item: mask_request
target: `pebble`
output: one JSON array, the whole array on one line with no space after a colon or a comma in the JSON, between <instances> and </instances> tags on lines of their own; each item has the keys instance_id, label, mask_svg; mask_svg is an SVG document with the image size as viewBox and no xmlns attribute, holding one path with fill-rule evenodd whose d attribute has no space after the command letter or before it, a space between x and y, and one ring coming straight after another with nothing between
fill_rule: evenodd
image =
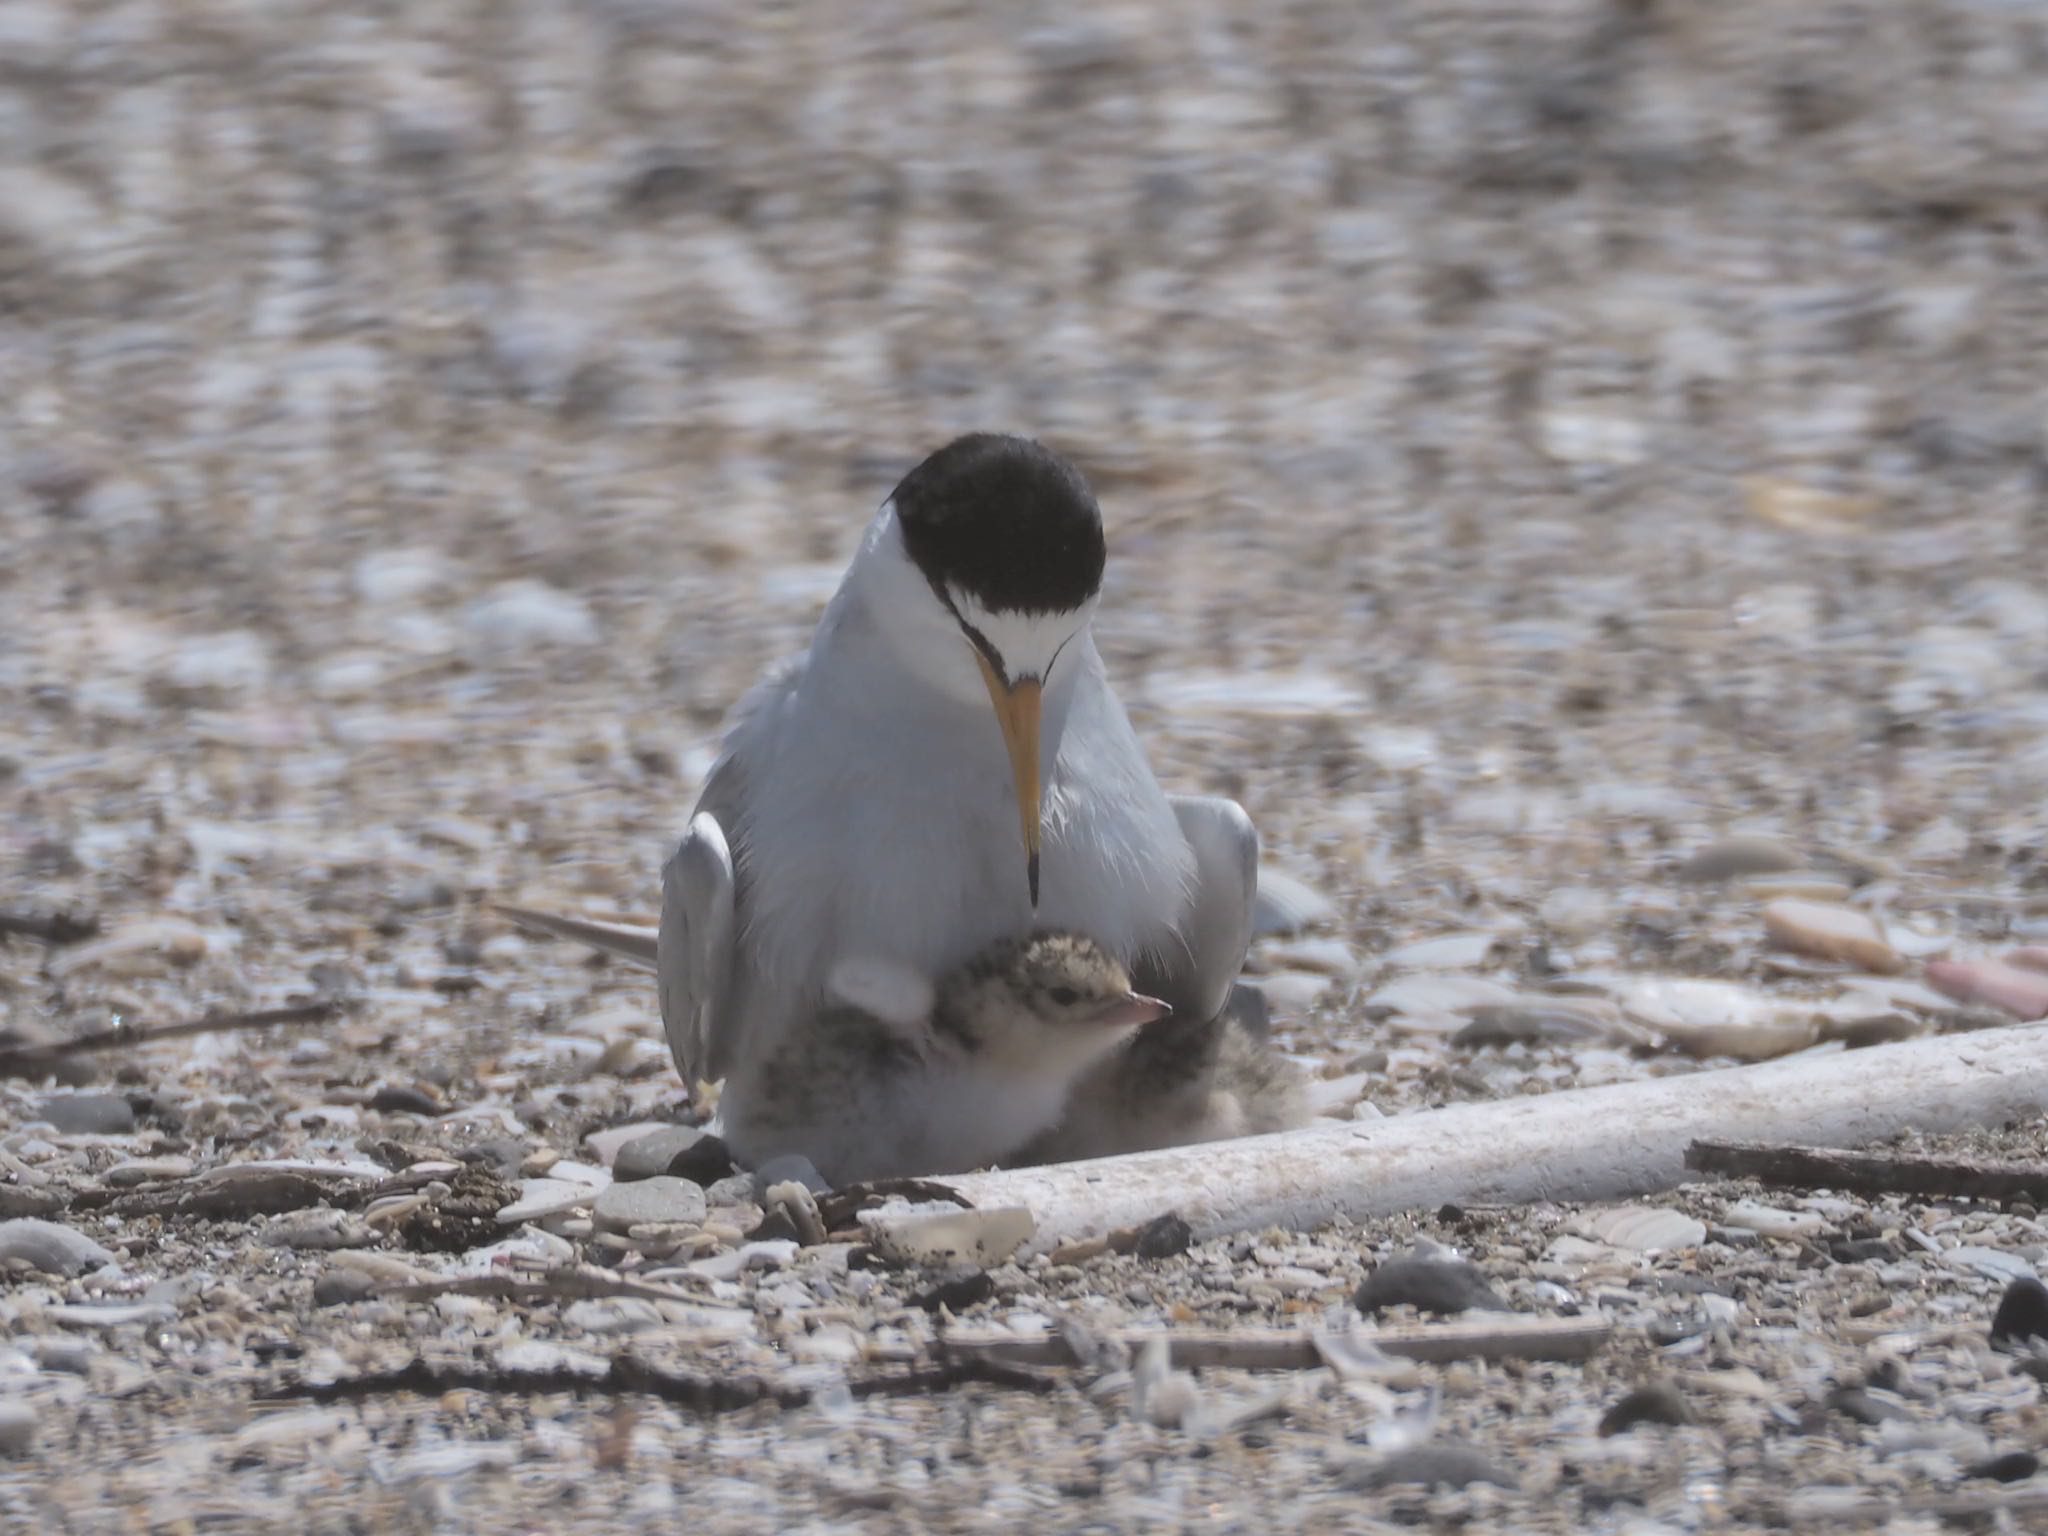
<instances>
[{"instance_id":1,"label":"pebble","mask_svg":"<svg viewBox=\"0 0 2048 1536\"><path fill-rule=\"evenodd\" d=\"M1687 1425L1696 1421L1675 1383L1666 1380L1643 1385L1631 1391L1609 1408L1599 1421L1598 1432L1602 1438L1625 1432L1639 1424Z\"/></svg>"},{"instance_id":2,"label":"pebble","mask_svg":"<svg viewBox=\"0 0 2048 1536\"><path fill-rule=\"evenodd\" d=\"M1882 925L1868 913L1846 906L1788 897L1768 902L1763 913L1765 929L1772 941L1787 949L1823 959L1841 961L1878 974L1893 974L1904 968L1904 962L1886 939Z\"/></svg>"},{"instance_id":3,"label":"pebble","mask_svg":"<svg viewBox=\"0 0 2048 1536\"><path fill-rule=\"evenodd\" d=\"M1028 1210L1021 1207L993 1207L965 1210L947 1204L918 1207L887 1207L857 1215L878 1255L898 1265L969 1264L987 1267L1002 1263L1031 1237L1036 1226Z\"/></svg>"},{"instance_id":4,"label":"pebble","mask_svg":"<svg viewBox=\"0 0 2048 1536\"><path fill-rule=\"evenodd\" d=\"M1131 1246L1131 1252L1141 1259L1155 1261L1176 1257L1186 1253L1193 1243L1192 1227L1176 1213L1168 1212L1152 1220L1139 1229Z\"/></svg>"},{"instance_id":5,"label":"pebble","mask_svg":"<svg viewBox=\"0 0 2048 1536\"><path fill-rule=\"evenodd\" d=\"M1299 970L1341 978L1353 977L1361 967L1358 957L1349 944L1333 938L1292 940L1274 945L1260 952L1263 963L1277 970Z\"/></svg>"},{"instance_id":6,"label":"pebble","mask_svg":"<svg viewBox=\"0 0 2048 1536\"><path fill-rule=\"evenodd\" d=\"M381 1287L378 1278L364 1271L348 1269L333 1269L322 1273L314 1282L312 1296L316 1307L327 1307L350 1304L367 1299L378 1293Z\"/></svg>"},{"instance_id":7,"label":"pebble","mask_svg":"<svg viewBox=\"0 0 2048 1536\"><path fill-rule=\"evenodd\" d=\"M327 1207L313 1207L281 1215L263 1230L259 1240L266 1246L308 1251L318 1251L371 1246L379 1240L378 1233L362 1220L348 1212Z\"/></svg>"},{"instance_id":8,"label":"pebble","mask_svg":"<svg viewBox=\"0 0 2048 1536\"><path fill-rule=\"evenodd\" d=\"M637 1121L592 1132L584 1137L584 1145L600 1164L611 1169L615 1178L620 1176L617 1167L617 1155L624 1147L639 1139L671 1130L684 1129L662 1121ZM545 1175L547 1168L537 1168L530 1171Z\"/></svg>"},{"instance_id":9,"label":"pebble","mask_svg":"<svg viewBox=\"0 0 2048 1536\"><path fill-rule=\"evenodd\" d=\"M750 1270L783 1268L793 1261L801 1246L792 1239L750 1242L735 1250L693 1262L686 1266L690 1273L706 1279L731 1281Z\"/></svg>"},{"instance_id":10,"label":"pebble","mask_svg":"<svg viewBox=\"0 0 2048 1536\"><path fill-rule=\"evenodd\" d=\"M1678 867L1677 876L1681 881L1692 883L1719 883L1745 877L1798 870L1807 862L1799 850L1772 837L1736 836L1715 841L1697 850Z\"/></svg>"},{"instance_id":11,"label":"pebble","mask_svg":"<svg viewBox=\"0 0 2048 1536\"><path fill-rule=\"evenodd\" d=\"M1612 903L1604 892L1588 887L1560 887L1547 892L1538 908L1538 919L1552 934L1568 943L1579 943L1606 930L1611 922Z\"/></svg>"},{"instance_id":12,"label":"pebble","mask_svg":"<svg viewBox=\"0 0 2048 1536\"><path fill-rule=\"evenodd\" d=\"M108 1093L71 1093L47 1097L35 1108L35 1117L47 1122L61 1135L125 1135L133 1133L136 1127L134 1110L125 1096Z\"/></svg>"},{"instance_id":13,"label":"pebble","mask_svg":"<svg viewBox=\"0 0 2048 1536\"><path fill-rule=\"evenodd\" d=\"M1555 998L1533 997L1506 1004L1488 1004L1471 1010L1471 1021L1450 1038L1451 1046L1469 1049L1527 1043L1566 1043L1611 1038L1627 1033L1620 1012L1613 1004L1601 999L1562 997Z\"/></svg>"},{"instance_id":14,"label":"pebble","mask_svg":"<svg viewBox=\"0 0 2048 1536\"><path fill-rule=\"evenodd\" d=\"M580 1300L570 1304L562 1313L562 1321L568 1327L594 1334L618 1334L643 1332L663 1326L663 1318L652 1301L636 1297L606 1297Z\"/></svg>"},{"instance_id":15,"label":"pebble","mask_svg":"<svg viewBox=\"0 0 2048 1536\"><path fill-rule=\"evenodd\" d=\"M602 635L588 606L579 598L537 581L521 579L499 584L464 611L463 627L479 659L553 647L582 647L596 645Z\"/></svg>"},{"instance_id":16,"label":"pebble","mask_svg":"<svg viewBox=\"0 0 2048 1536\"><path fill-rule=\"evenodd\" d=\"M519 1181L520 1198L499 1210L496 1217L502 1224L516 1224L560 1214L591 1203L595 1196L591 1186L583 1182L548 1178L533 1178Z\"/></svg>"},{"instance_id":17,"label":"pebble","mask_svg":"<svg viewBox=\"0 0 2048 1536\"><path fill-rule=\"evenodd\" d=\"M116 1256L95 1241L61 1223L34 1218L21 1218L0 1222L0 1264L18 1260L32 1268L69 1278L116 1262Z\"/></svg>"},{"instance_id":18,"label":"pebble","mask_svg":"<svg viewBox=\"0 0 2048 1536\"><path fill-rule=\"evenodd\" d=\"M2035 1277L2033 1266L2023 1257L2003 1250L1977 1245L1962 1245L1942 1252L1943 1261L1957 1267L1970 1269L1994 1279L2010 1282Z\"/></svg>"},{"instance_id":19,"label":"pebble","mask_svg":"<svg viewBox=\"0 0 2048 1536\"><path fill-rule=\"evenodd\" d=\"M612 1162L614 1178L625 1182L669 1174L700 1185L710 1185L732 1172L732 1158L721 1138L697 1127L668 1126L620 1145Z\"/></svg>"},{"instance_id":20,"label":"pebble","mask_svg":"<svg viewBox=\"0 0 2048 1536\"><path fill-rule=\"evenodd\" d=\"M2013 1348L2025 1346L2032 1339L2048 1339L2048 1290L2039 1279L2030 1275L2014 1278L2006 1287L1991 1323L1990 1338L1995 1346Z\"/></svg>"},{"instance_id":21,"label":"pebble","mask_svg":"<svg viewBox=\"0 0 2048 1536\"><path fill-rule=\"evenodd\" d=\"M987 1270L978 1267L966 1266L946 1276L930 1287L911 1296L910 1305L935 1314L942 1309L957 1315L971 1307L993 1299L996 1293L995 1281Z\"/></svg>"},{"instance_id":22,"label":"pebble","mask_svg":"<svg viewBox=\"0 0 2048 1536\"><path fill-rule=\"evenodd\" d=\"M128 1188L150 1183L171 1181L188 1177L193 1173L195 1165L190 1157L174 1156L131 1159L110 1166L102 1176L103 1183L113 1188Z\"/></svg>"},{"instance_id":23,"label":"pebble","mask_svg":"<svg viewBox=\"0 0 2048 1536\"><path fill-rule=\"evenodd\" d=\"M2040 1459L2031 1451L2011 1451L1972 1464L1965 1468L1962 1475L1967 1478L1983 1478L2005 1483L2024 1481L2033 1477L2040 1469Z\"/></svg>"},{"instance_id":24,"label":"pebble","mask_svg":"<svg viewBox=\"0 0 2048 1536\"><path fill-rule=\"evenodd\" d=\"M165 966L187 967L206 955L209 940L203 930L180 919L158 918L127 924L95 940L66 949L48 961L47 970L52 977L60 979L93 969L109 975L130 976L161 973Z\"/></svg>"},{"instance_id":25,"label":"pebble","mask_svg":"<svg viewBox=\"0 0 2048 1536\"><path fill-rule=\"evenodd\" d=\"M1706 1228L1703 1222L1677 1211L1656 1207L1626 1206L1590 1213L1585 1219L1586 1228L1596 1237L1617 1247L1648 1253L1676 1251L1698 1247L1706 1238Z\"/></svg>"},{"instance_id":26,"label":"pebble","mask_svg":"<svg viewBox=\"0 0 2048 1536\"><path fill-rule=\"evenodd\" d=\"M38 1430L38 1418L34 1407L30 1402L17 1398L0 1398L0 1456L21 1457L33 1452Z\"/></svg>"},{"instance_id":27,"label":"pebble","mask_svg":"<svg viewBox=\"0 0 2048 1536\"><path fill-rule=\"evenodd\" d=\"M622 1233L635 1226L659 1224L699 1224L705 1219L708 1208L704 1190L694 1182L664 1174L629 1182L614 1183L597 1195L591 1216L598 1229Z\"/></svg>"},{"instance_id":28,"label":"pebble","mask_svg":"<svg viewBox=\"0 0 2048 1536\"><path fill-rule=\"evenodd\" d=\"M1320 892L1306 883L1269 866L1260 866L1253 918L1254 937L1291 937L1308 928L1335 921L1338 915L1336 907Z\"/></svg>"},{"instance_id":29,"label":"pebble","mask_svg":"<svg viewBox=\"0 0 2048 1536\"><path fill-rule=\"evenodd\" d=\"M1519 1488L1519 1479L1474 1447L1445 1442L1428 1441L1421 1444L1395 1450L1368 1461L1356 1462L1338 1470L1338 1486L1348 1491L1374 1491L1407 1483L1457 1489L1479 1482L1511 1489Z\"/></svg>"},{"instance_id":30,"label":"pebble","mask_svg":"<svg viewBox=\"0 0 2048 1536\"><path fill-rule=\"evenodd\" d=\"M236 694L261 690L269 681L271 670L270 650L260 635L246 629L191 637L173 646L162 674L174 688L199 693Z\"/></svg>"},{"instance_id":31,"label":"pebble","mask_svg":"<svg viewBox=\"0 0 2048 1536\"><path fill-rule=\"evenodd\" d=\"M2002 1010L2025 1023L2048 1018L2048 973L1992 959L1926 961L1922 971L1928 985L1945 996L1964 1003L1982 1004Z\"/></svg>"},{"instance_id":32,"label":"pebble","mask_svg":"<svg viewBox=\"0 0 2048 1536\"><path fill-rule=\"evenodd\" d=\"M1787 1008L1780 1000L1733 983L1686 978L1632 980L1619 989L1618 1001L1629 1016L1696 1057L1733 1056L1743 1060L1765 1060L1812 1044L1820 1029L1816 1016Z\"/></svg>"},{"instance_id":33,"label":"pebble","mask_svg":"<svg viewBox=\"0 0 2048 1536\"><path fill-rule=\"evenodd\" d=\"M358 560L352 569L351 580L357 595L372 606L412 604L448 584L452 573L447 560L437 551L422 546L371 552Z\"/></svg>"},{"instance_id":34,"label":"pebble","mask_svg":"<svg viewBox=\"0 0 2048 1536\"><path fill-rule=\"evenodd\" d=\"M1811 1212L1797 1212L1746 1201L1731 1203L1725 1210L1722 1219L1726 1226L1752 1231L1763 1237L1780 1240L1796 1240L1810 1236L1825 1229L1827 1224L1826 1218Z\"/></svg>"},{"instance_id":35,"label":"pebble","mask_svg":"<svg viewBox=\"0 0 2048 1536\"><path fill-rule=\"evenodd\" d=\"M830 1194L832 1186L817 1170L810 1160L800 1154L782 1154L763 1161L753 1172L749 1193L756 1200L762 1200L770 1187L787 1182L798 1182L815 1194Z\"/></svg>"},{"instance_id":36,"label":"pebble","mask_svg":"<svg viewBox=\"0 0 2048 1536\"><path fill-rule=\"evenodd\" d=\"M1382 1262L1358 1287L1353 1302L1360 1312L1373 1315L1395 1306L1409 1305L1429 1314L1452 1315L1473 1309L1505 1312L1513 1310L1477 1267L1464 1260L1407 1256Z\"/></svg>"},{"instance_id":37,"label":"pebble","mask_svg":"<svg viewBox=\"0 0 2048 1536\"><path fill-rule=\"evenodd\" d=\"M1427 970L1455 970L1474 969L1483 965L1501 939L1500 933L1469 931L1431 937L1399 946L1380 957L1383 964L1397 968Z\"/></svg>"}]
</instances>

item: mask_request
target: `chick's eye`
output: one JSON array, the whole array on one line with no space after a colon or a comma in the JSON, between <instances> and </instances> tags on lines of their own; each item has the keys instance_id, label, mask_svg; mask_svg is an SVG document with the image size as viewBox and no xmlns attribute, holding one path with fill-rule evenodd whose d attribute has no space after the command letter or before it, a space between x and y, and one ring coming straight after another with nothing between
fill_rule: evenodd
<instances>
[{"instance_id":1,"label":"chick's eye","mask_svg":"<svg viewBox=\"0 0 2048 1536\"><path fill-rule=\"evenodd\" d=\"M1057 986L1049 990L1049 995L1054 1005L1062 1007L1070 1007L1080 1000L1078 990L1068 986Z\"/></svg>"}]
</instances>

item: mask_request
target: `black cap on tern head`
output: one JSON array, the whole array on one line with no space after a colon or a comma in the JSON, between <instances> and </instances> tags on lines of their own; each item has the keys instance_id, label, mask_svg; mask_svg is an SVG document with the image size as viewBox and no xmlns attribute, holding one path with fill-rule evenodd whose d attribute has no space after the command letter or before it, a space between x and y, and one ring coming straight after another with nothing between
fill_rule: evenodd
<instances>
[{"instance_id":1,"label":"black cap on tern head","mask_svg":"<svg viewBox=\"0 0 2048 1536\"><path fill-rule=\"evenodd\" d=\"M1034 440L1010 435L978 433L960 437L929 456L899 483L892 496L907 553L943 598L949 591L968 594L990 612L1059 613L1077 610L1099 590L1106 558L1101 513L1091 489L1075 467Z\"/></svg>"}]
</instances>

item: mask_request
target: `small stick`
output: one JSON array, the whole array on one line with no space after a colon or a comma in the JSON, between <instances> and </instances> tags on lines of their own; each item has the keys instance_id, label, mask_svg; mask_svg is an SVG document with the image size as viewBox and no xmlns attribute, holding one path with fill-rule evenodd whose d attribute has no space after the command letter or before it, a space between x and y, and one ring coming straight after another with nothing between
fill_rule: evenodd
<instances>
[{"instance_id":1,"label":"small stick","mask_svg":"<svg viewBox=\"0 0 2048 1536\"><path fill-rule=\"evenodd\" d=\"M627 1297L656 1301L673 1301L718 1310L732 1310L731 1304L673 1287L631 1277L597 1266L584 1265L546 1270L531 1278L507 1272L426 1280L396 1287L386 1294L405 1299L425 1299L443 1295L462 1295L534 1301Z\"/></svg>"},{"instance_id":2,"label":"small stick","mask_svg":"<svg viewBox=\"0 0 2048 1536\"><path fill-rule=\"evenodd\" d=\"M1577 1360L1593 1354L1611 1338L1614 1325L1602 1318L1493 1318L1485 1320L1361 1330L1356 1336L1390 1356L1425 1362L1477 1359ZM1175 1367L1268 1370L1315 1369L1324 1362L1307 1330L1238 1330L1172 1330L1165 1333ZM951 1358L988 1358L1035 1365L1076 1363L1064 1336L953 1333L943 1336L943 1350ZM1119 1341L1134 1350L1161 1334L1156 1331L1134 1330L1121 1333Z\"/></svg>"},{"instance_id":3,"label":"small stick","mask_svg":"<svg viewBox=\"0 0 2048 1536\"><path fill-rule=\"evenodd\" d=\"M399 1367L316 1382L292 1380L254 1394L261 1401L306 1400L324 1403L394 1393L436 1397L456 1389L515 1394L646 1394L704 1414L735 1412L771 1402L787 1410L807 1406L815 1396L809 1388L783 1385L757 1377L702 1375L669 1369L632 1355L611 1356L601 1371L573 1366L511 1367L484 1362L443 1362L416 1356ZM1059 1379L1002 1361L967 1359L909 1371L872 1376L847 1383L850 1395L857 1399L932 1393L974 1383L1043 1392L1055 1389Z\"/></svg>"},{"instance_id":4,"label":"small stick","mask_svg":"<svg viewBox=\"0 0 2048 1536\"><path fill-rule=\"evenodd\" d=\"M526 1394L644 1393L698 1412L719 1413L741 1410L772 1402L786 1408L802 1407L812 1399L808 1389L782 1386L754 1377L703 1376L668 1370L632 1355L611 1357L602 1372L579 1370L570 1365L536 1368L505 1367L482 1362L441 1362L417 1356L394 1369L361 1373L326 1381L297 1380L255 1393L258 1400L306 1399L323 1404L395 1392L435 1397L454 1390Z\"/></svg>"},{"instance_id":5,"label":"small stick","mask_svg":"<svg viewBox=\"0 0 2048 1536\"><path fill-rule=\"evenodd\" d=\"M100 930L98 919L92 916L79 917L64 911L48 914L0 911L0 937L17 936L32 938L53 946L63 946L94 937Z\"/></svg>"},{"instance_id":6,"label":"small stick","mask_svg":"<svg viewBox=\"0 0 2048 1536\"><path fill-rule=\"evenodd\" d=\"M1684 1154L1688 1169L1755 1179L1767 1185L1806 1190L1823 1188L1873 1194L1895 1194L1950 1199L2041 1201L2048 1198L2048 1165L2016 1162L1989 1162L1924 1154L1852 1151L1793 1145L1750 1142L1693 1141Z\"/></svg>"},{"instance_id":7,"label":"small stick","mask_svg":"<svg viewBox=\"0 0 2048 1536\"><path fill-rule=\"evenodd\" d=\"M141 1045L211 1033L319 1023L330 1020L340 1012L340 1004L332 999L236 1014L215 1014L151 1029L125 1023L66 1040L0 1047L0 1076L78 1054Z\"/></svg>"}]
</instances>

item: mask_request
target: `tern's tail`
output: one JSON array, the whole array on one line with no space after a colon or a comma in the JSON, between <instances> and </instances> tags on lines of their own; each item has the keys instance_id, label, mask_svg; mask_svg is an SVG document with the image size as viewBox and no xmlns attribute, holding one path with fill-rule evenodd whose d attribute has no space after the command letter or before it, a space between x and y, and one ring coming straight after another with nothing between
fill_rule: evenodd
<instances>
[{"instance_id":1,"label":"tern's tail","mask_svg":"<svg viewBox=\"0 0 2048 1536\"><path fill-rule=\"evenodd\" d=\"M491 908L522 927L591 946L649 970L657 966L657 928L559 915L493 901Z\"/></svg>"}]
</instances>

